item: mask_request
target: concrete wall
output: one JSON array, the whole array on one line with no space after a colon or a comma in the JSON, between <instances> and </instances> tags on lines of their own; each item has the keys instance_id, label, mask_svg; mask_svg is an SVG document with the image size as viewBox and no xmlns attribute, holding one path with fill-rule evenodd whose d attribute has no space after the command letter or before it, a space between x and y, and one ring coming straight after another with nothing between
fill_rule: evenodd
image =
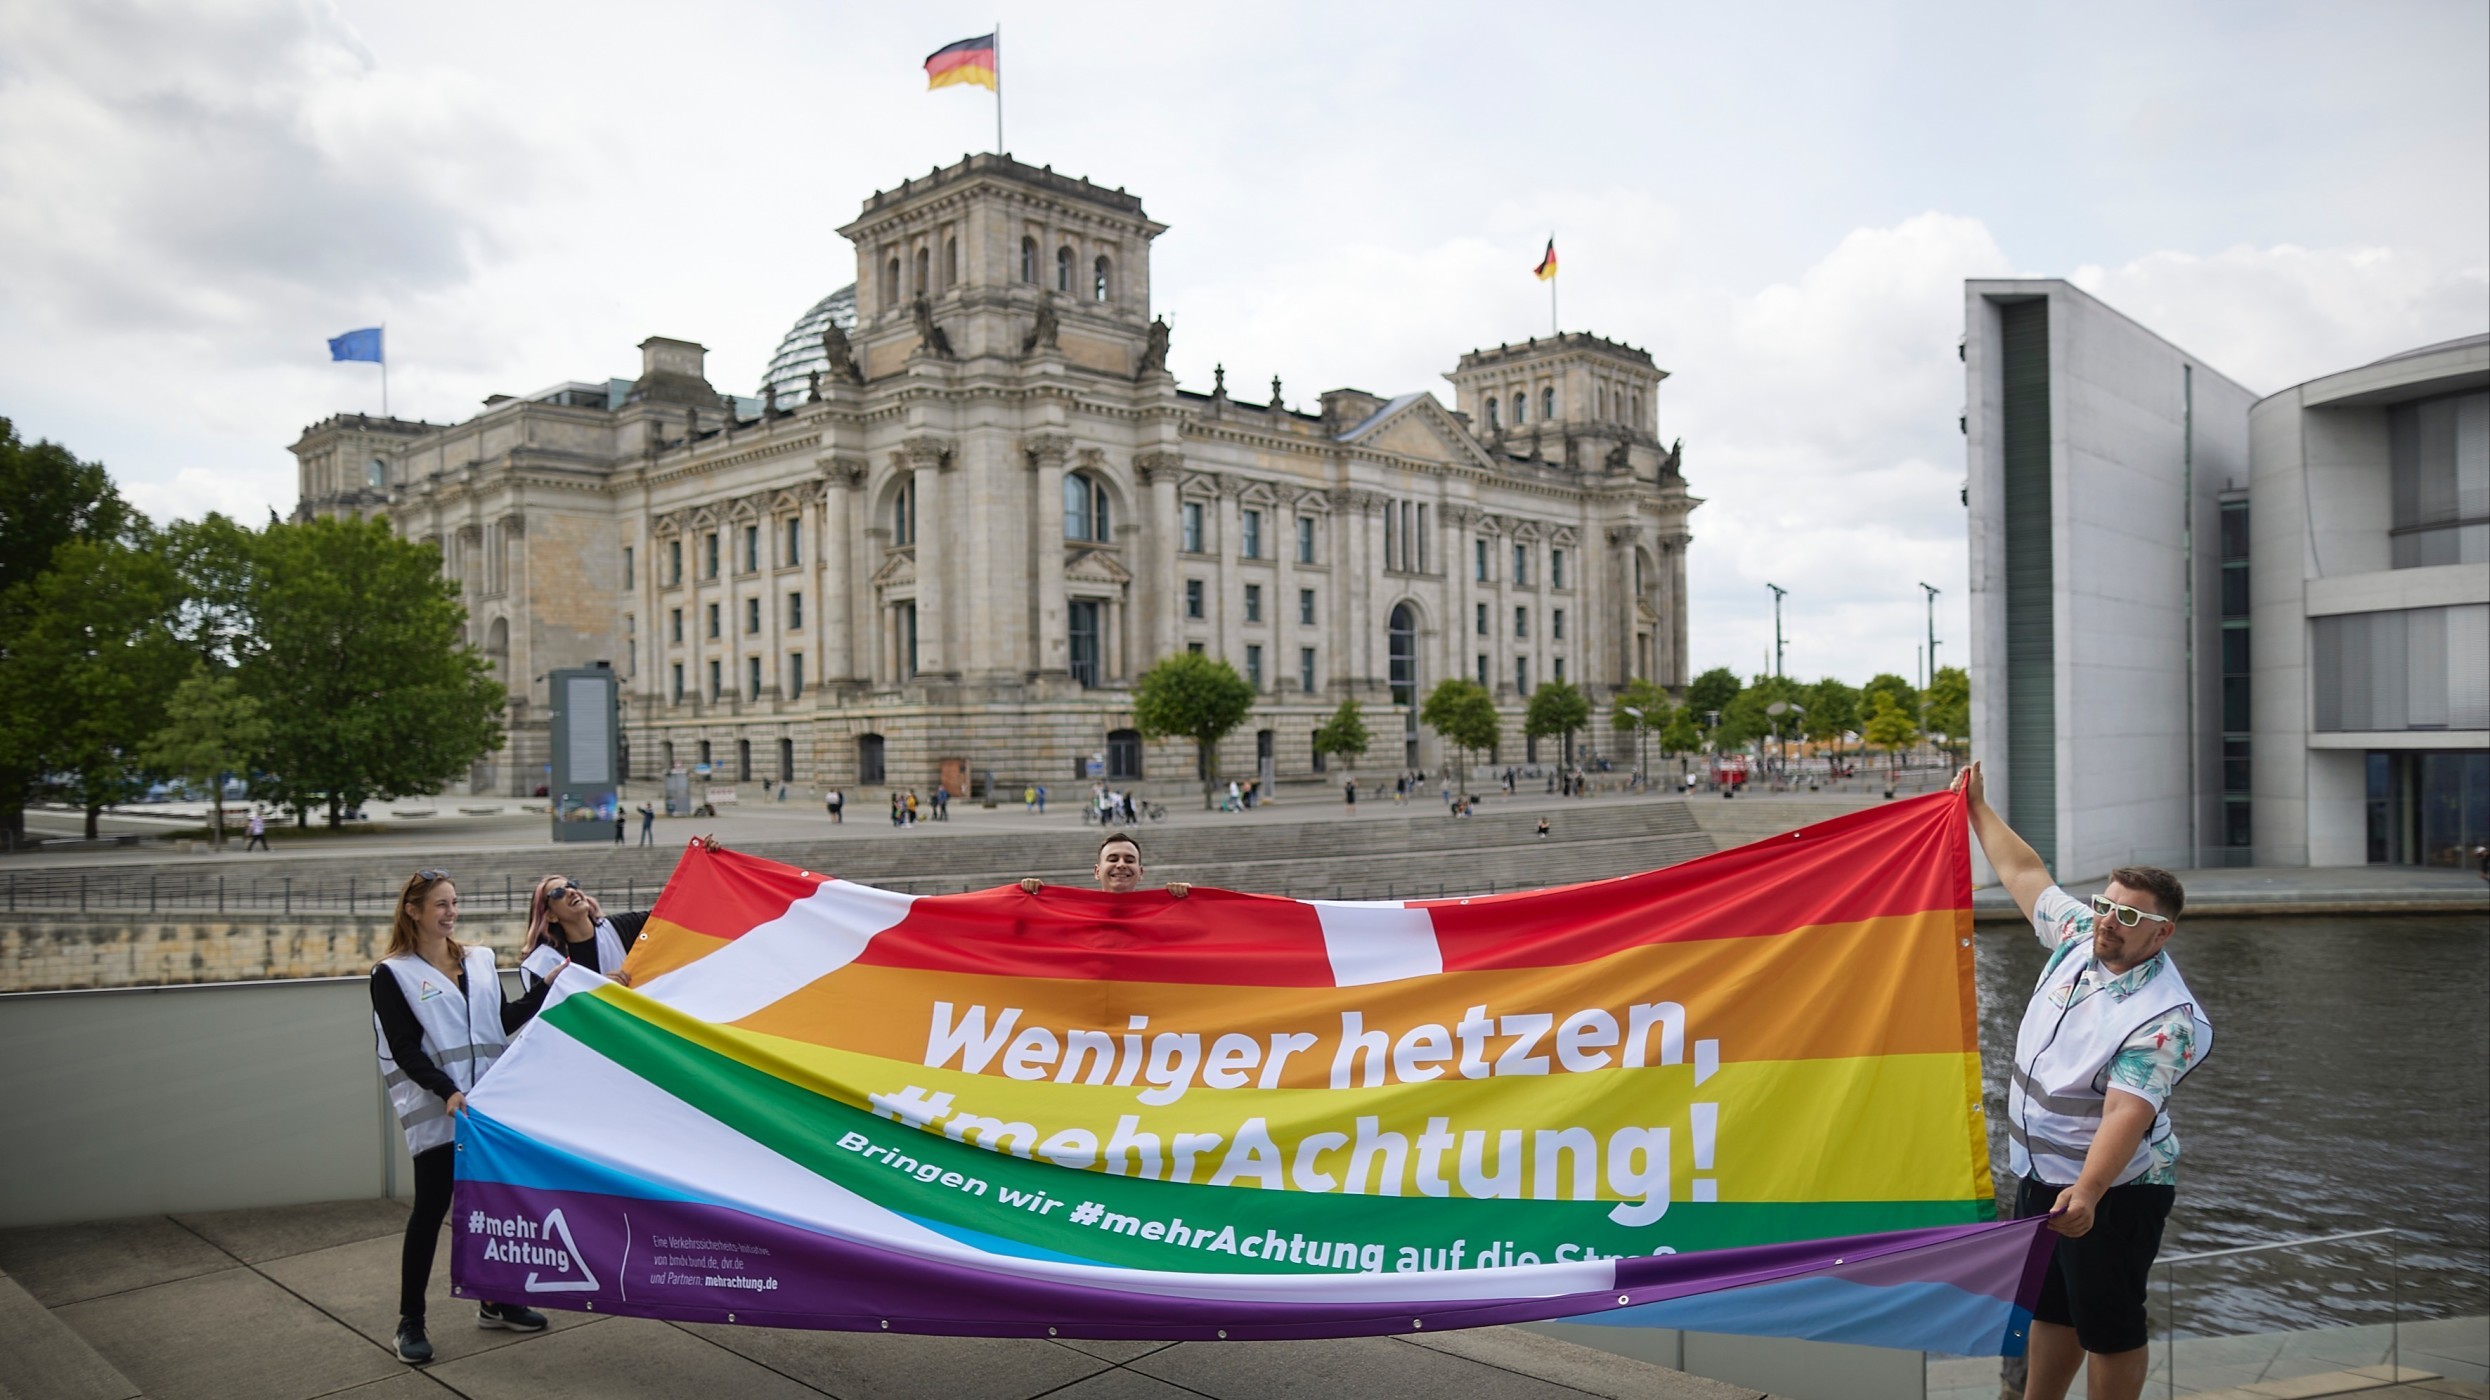
<instances>
[{"instance_id":1,"label":"concrete wall","mask_svg":"<svg viewBox=\"0 0 2490 1400\"><path fill-rule=\"evenodd\" d=\"M2015 776L2000 767L2007 721L2004 630L2003 449L1997 303L2040 296L2049 302L2056 655L2058 876L2087 879L2129 861L2192 867L2207 792L2218 792L2218 714L2205 713L2204 667L2217 665L2217 496L2246 479L2249 392L2065 281L1974 280L1966 284L1966 424L1971 512L1974 744L2001 809ZM2190 517L2195 531L2195 626L2191 640L2187 609Z\"/></svg>"},{"instance_id":2,"label":"concrete wall","mask_svg":"<svg viewBox=\"0 0 2490 1400\"><path fill-rule=\"evenodd\" d=\"M15 913L0 917L0 993L33 992L367 976L386 950L392 921L387 916L324 914L274 915L258 911L228 916L187 913L157 917L124 913ZM468 916L459 923L461 941L493 948L505 965L514 965L526 929L523 916Z\"/></svg>"}]
</instances>

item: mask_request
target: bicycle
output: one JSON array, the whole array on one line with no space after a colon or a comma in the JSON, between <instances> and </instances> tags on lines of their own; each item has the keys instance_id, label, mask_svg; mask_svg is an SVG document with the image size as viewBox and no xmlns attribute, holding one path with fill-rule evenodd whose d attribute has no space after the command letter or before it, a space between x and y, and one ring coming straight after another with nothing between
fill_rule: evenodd
<instances>
[{"instance_id":1,"label":"bicycle","mask_svg":"<svg viewBox=\"0 0 2490 1400\"><path fill-rule=\"evenodd\" d=\"M1138 804L1141 811L1150 821L1162 821L1167 813L1164 805L1156 802L1143 801Z\"/></svg>"}]
</instances>

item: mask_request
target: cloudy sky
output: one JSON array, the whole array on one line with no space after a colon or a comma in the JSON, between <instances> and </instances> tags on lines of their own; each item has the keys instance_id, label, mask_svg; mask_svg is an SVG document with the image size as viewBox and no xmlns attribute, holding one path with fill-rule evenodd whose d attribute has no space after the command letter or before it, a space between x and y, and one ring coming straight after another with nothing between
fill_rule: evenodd
<instances>
[{"instance_id":1,"label":"cloudy sky","mask_svg":"<svg viewBox=\"0 0 2490 1400\"><path fill-rule=\"evenodd\" d=\"M1664 368L1660 431L1684 439L1695 492L1693 660L1754 672L1771 645L1769 580L1787 587L1788 670L1803 677L1912 671L1925 581L1940 586L1942 658L1964 658L1960 281L1999 274L2067 276L2258 392L2490 324L2490 7L2475 0L2231 4L1334 5L672 3L402 5L370 0L14 0L0 7L0 416L107 463L128 494L157 517L290 508L296 433L329 412L379 408L373 367L326 362L324 337L385 320L394 410L443 422L469 415L484 395L636 372L635 343L653 333L702 340L716 383L748 394L789 323L855 272L838 227L870 192L993 143L993 107L980 89L923 90L923 55L1002 20L1009 147L1021 158L1135 190L1169 230L1154 251L1156 305L1176 327L1172 365L1187 386L1283 380L1301 406L1326 387L1434 391L1462 350L1545 331L1549 307L1529 272L1550 230L1560 241L1564 323L1650 348Z\"/></svg>"}]
</instances>

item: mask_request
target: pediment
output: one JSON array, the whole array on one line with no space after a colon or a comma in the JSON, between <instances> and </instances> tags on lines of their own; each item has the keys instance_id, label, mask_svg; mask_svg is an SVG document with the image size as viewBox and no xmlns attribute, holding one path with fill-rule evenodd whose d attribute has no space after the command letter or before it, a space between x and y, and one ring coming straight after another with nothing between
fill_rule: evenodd
<instances>
[{"instance_id":1,"label":"pediment","mask_svg":"<svg viewBox=\"0 0 2490 1400\"><path fill-rule=\"evenodd\" d=\"M1514 526L1511 536L1518 541L1536 541L1542 537L1542 530L1536 522L1524 521Z\"/></svg>"},{"instance_id":2,"label":"pediment","mask_svg":"<svg viewBox=\"0 0 2490 1400\"><path fill-rule=\"evenodd\" d=\"M1637 598L1637 615L1642 622L1656 626L1662 619L1659 610L1646 599Z\"/></svg>"},{"instance_id":3,"label":"pediment","mask_svg":"<svg viewBox=\"0 0 2490 1400\"><path fill-rule=\"evenodd\" d=\"M1120 588L1130 583L1133 575L1112 556L1099 550L1079 551L1068 563L1064 574L1068 581L1108 585Z\"/></svg>"},{"instance_id":4,"label":"pediment","mask_svg":"<svg viewBox=\"0 0 2490 1400\"><path fill-rule=\"evenodd\" d=\"M1329 514L1330 504L1326 494L1319 492L1303 492L1293 498L1292 507L1295 513L1300 515L1319 514Z\"/></svg>"},{"instance_id":5,"label":"pediment","mask_svg":"<svg viewBox=\"0 0 2490 1400\"><path fill-rule=\"evenodd\" d=\"M694 528L704 528L714 526L720 522L721 517L713 506L703 505L695 510L690 518Z\"/></svg>"},{"instance_id":6,"label":"pediment","mask_svg":"<svg viewBox=\"0 0 2490 1400\"><path fill-rule=\"evenodd\" d=\"M1394 399L1362 423L1342 434L1340 440L1379 452L1428 462L1490 465L1488 457L1472 435L1428 392L1417 392Z\"/></svg>"},{"instance_id":7,"label":"pediment","mask_svg":"<svg viewBox=\"0 0 2490 1400\"><path fill-rule=\"evenodd\" d=\"M1255 481L1247 484L1239 491L1239 499L1247 505L1268 506L1277 504L1279 498L1276 492L1266 483Z\"/></svg>"},{"instance_id":8,"label":"pediment","mask_svg":"<svg viewBox=\"0 0 2490 1400\"><path fill-rule=\"evenodd\" d=\"M1551 543L1562 546L1572 546L1576 540L1575 530L1568 526L1560 526L1553 530L1549 537Z\"/></svg>"},{"instance_id":9,"label":"pediment","mask_svg":"<svg viewBox=\"0 0 2490 1400\"><path fill-rule=\"evenodd\" d=\"M917 577L913 553L894 553L874 574L872 582L875 587L886 588L915 584Z\"/></svg>"},{"instance_id":10,"label":"pediment","mask_svg":"<svg viewBox=\"0 0 2490 1400\"><path fill-rule=\"evenodd\" d=\"M1215 477L1196 473L1189 473L1180 480L1178 488L1180 495L1199 497L1215 497L1218 492L1218 482Z\"/></svg>"}]
</instances>

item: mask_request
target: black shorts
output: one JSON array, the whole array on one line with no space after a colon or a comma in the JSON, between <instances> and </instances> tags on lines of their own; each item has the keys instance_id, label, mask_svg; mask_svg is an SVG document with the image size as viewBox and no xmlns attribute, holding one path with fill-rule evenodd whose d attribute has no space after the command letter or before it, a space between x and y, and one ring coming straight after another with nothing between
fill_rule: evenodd
<instances>
[{"instance_id":1,"label":"black shorts","mask_svg":"<svg viewBox=\"0 0 2490 1400\"><path fill-rule=\"evenodd\" d=\"M2057 1237L2052 1265L2046 1274L2033 1316L2035 1321L2073 1326L2085 1351L2112 1355L2146 1346L2148 1338L2146 1300L2151 1271L2175 1197L2174 1185L2129 1184L2109 1188L2096 1203L2094 1227L2080 1238ZM2019 1187L2013 1216L2018 1219L2047 1214L2065 1187L2025 1178Z\"/></svg>"}]
</instances>

